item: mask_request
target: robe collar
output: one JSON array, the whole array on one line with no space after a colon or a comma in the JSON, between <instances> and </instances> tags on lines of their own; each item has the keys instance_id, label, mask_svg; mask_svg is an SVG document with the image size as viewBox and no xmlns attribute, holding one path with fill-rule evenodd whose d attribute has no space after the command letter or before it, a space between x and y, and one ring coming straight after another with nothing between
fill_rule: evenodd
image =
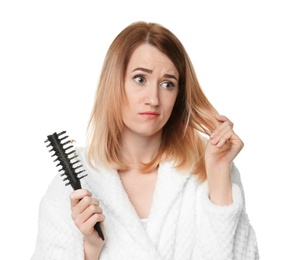
<instances>
[{"instance_id":1,"label":"robe collar","mask_svg":"<svg viewBox=\"0 0 302 260\"><path fill-rule=\"evenodd\" d=\"M185 184L187 181L190 175L177 171L172 162L164 162L159 165L158 174L149 217L148 220L147 230L145 230L122 184L120 177L116 170L106 168L102 168L98 170L89 167L86 160L82 157L81 159L87 172L88 176L83 179L90 190L93 194L101 203L111 215L118 219L136 243L144 248L153 255L158 255L157 247L159 243L161 228L170 209L173 203L182 192Z\"/></svg>"}]
</instances>

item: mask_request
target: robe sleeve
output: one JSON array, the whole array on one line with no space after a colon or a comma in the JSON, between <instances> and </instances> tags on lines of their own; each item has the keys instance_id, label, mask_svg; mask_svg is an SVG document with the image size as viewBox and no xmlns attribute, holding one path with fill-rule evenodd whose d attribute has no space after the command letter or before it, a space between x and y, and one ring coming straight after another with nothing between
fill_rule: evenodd
<instances>
[{"instance_id":1,"label":"robe sleeve","mask_svg":"<svg viewBox=\"0 0 302 260\"><path fill-rule=\"evenodd\" d=\"M36 246L33 254L31 260L44 260L42 259L53 260L63 259L66 260L84 260L83 239L82 235L74 224L71 215L69 196L70 192L72 191L70 187L65 186L60 176L56 176L53 181L49 186L47 191L40 203L38 225L38 232L36 242Z\"/></svg>"},{"instance_id":2,"label":"robe sleeve","mask_svg":"<svg viewBox=\"0 0 302 260\"><path fill-rule=\"evenodd\" d=\"M220 206L213 204L209 198L208 185L205 183L199 187L197 192L198 196L196 210L197 227L195 248L193 254L193 259L199 259L244 260L255 260L259 259L258 249L256 236L245 209L245 204L244 193L238 169L232 164L232 186L233 204L225 206Z\"/></svg>"}]
</instances>

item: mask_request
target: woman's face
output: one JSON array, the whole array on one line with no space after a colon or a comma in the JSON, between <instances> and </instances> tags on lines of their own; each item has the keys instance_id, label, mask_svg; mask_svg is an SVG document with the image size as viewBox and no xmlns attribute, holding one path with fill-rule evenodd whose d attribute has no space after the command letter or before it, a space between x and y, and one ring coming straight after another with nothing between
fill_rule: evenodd
<instances>
[{"instance_id":1,"label":"woman's face","mask_svg":"<svg viewBox=\"0 0 302 260\"><path fill-rule=\"evenodd\" d=\"M136 135L147 137L155 135L161 135L162 129L170 117L178 92L179 87L178 84L179 74L176 68L172 62L167 56L151 45L145 44L141 44L133 53L128 64L125 76L125 95L123 100L122 113L122 117L124 125L124 134L130 133Z\"/></svg>"}]
</instances>

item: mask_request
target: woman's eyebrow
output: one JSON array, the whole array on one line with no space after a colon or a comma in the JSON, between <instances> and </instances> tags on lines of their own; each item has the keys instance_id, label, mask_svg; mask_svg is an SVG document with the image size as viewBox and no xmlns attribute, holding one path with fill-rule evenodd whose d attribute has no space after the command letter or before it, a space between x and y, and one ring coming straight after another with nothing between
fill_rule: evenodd
<instances>
[{"instance_id":1,"label":"woman's eyebrow","mask_svg":"<svg viewBox=\"0 0 302 260\"><path fill-rule=\"evenodd\" d=\"M177 82L178 80L174 75L170 74L164 74L164 77L167 78L171 78L176 80Z\"/></svg>"},{"instance_id":2,"label":"woman's eyebrow","mask_svg":"<svg viewBox=\"0 0 302 260\"><path fill-rule=\"evenodd\" d=\"M131 72L139 71L143 71L150 74L153 72L152 70L140 67L136 68ZM164 77L167 78L171 78L176 80L177 81L179 80L172 74L164 74Z\"/></svg>"},{"instance_id":3,"label":"woman's eyebrow","mask_svg":"<svg viewBox=\"0 0 302 260\"><path fill-rule=\"evenodd\" d=\"M131 72L138 71L143 71L151 74L153 71L152 70L140 67L136 68Z\"/></svg>"}]
</instances>

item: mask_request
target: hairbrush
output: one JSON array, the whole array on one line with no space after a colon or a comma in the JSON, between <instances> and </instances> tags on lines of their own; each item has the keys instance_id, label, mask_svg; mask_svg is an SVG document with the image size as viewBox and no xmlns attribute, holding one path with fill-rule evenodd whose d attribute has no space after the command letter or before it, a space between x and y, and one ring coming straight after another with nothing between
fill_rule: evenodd
<instances>
[{"instance_id":1,"label":"hairbrush","mask_svg":"<svg viewBox=\"0 0 302 260\"><path fill-rule=\"evenodd\" d=\"M45 143L50 143L46 146L53 148L48 152L55 152L51 155L52 157L56 156L55 162L60 162L56 165L57 167L61 166L58 173L62 172L61 175L63 178L63 182L67 181L65 185L71 185L74 190L81 189L81 184L80 179L88 175L82 175L85 171L76 153L73 145L71 140L67 140L68 136L66 134L66 130L57 134L56 132L51 135L48 135ZM99 221L94 227L100 237L104 240L104 236L100 226Z\"/></svg>"}]
</instances>

